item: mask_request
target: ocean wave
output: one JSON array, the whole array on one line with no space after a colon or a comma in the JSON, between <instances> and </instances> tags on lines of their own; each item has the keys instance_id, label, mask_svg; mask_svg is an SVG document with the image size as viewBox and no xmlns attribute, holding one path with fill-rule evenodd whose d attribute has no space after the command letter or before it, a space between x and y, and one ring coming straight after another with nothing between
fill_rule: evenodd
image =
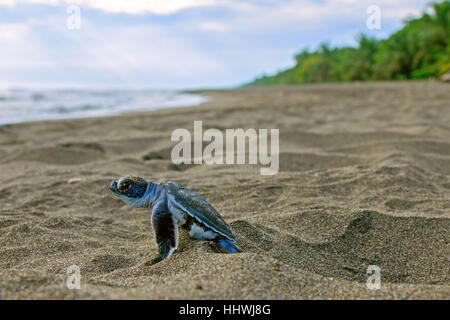
<instances>
[{"instance_id":1,"label":"ocean wave","mask_svg":"<svg viewBox=\"0 0 450 320\"><path fill-rule=\"evenodd\" d=\"M196 105L207 100L202 96L178 91L164 90L85 90L74 89L54 90L27 90L18 88L0 92L0 124L6 124L31 121L70 118L96 117L114 115L127 112L153 110L163 108Z\"/></svg>"}]
</instances>

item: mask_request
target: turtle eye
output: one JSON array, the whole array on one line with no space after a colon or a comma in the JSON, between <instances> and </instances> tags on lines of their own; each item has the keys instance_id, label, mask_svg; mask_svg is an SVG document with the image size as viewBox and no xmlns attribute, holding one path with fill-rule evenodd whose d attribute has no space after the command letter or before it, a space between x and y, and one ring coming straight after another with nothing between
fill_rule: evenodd
<instances>
[{"instance_id":1,"label":"turtle eye","mask_svg":"<svg viewBox=\"0 0 450 320\"><path fill-rule=\"evenodd\" d=\"M129 179L120 179L118 183L118 187L119 191L124 192L128 191L132 187L133 183L134 182Z\"/></svg>"}]
</instances>

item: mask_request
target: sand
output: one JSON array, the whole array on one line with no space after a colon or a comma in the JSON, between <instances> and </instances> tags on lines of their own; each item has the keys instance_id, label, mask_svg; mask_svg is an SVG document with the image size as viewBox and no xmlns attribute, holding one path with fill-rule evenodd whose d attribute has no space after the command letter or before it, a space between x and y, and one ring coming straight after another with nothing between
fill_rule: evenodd
<instances>
[{"instance_id":1,"label":"sand","mask_svg":"<svg viewBox=\"0 0 450 320\"><path fill-rule=\"evenodd\" d=\"M165 299L449 299L450 135L450 92L448 84L435 82L308 85L201 92L211 101L196 107L168 109L144 113L131 113L115 117L40 122L3 126L0 132L0 299L108 299L112 298ZM157 251L147 209L131 208L112 196L107 187L111 179L128 174L139 175L154 181L173 180L190 188L208 200L228 222L243 253L227 254L212 243L192 241L182 232L178 250L169 260L156 263ZM170 159L172 131L177 128L193 129L193 120L203 120L203 128L278 128L280 132L280 172L273 176L262 176L256 165L173 165ZM366 287L368 265L380 267L381 289L372 291ZM81 289L67 289L67 267L78 265L81 272Z\"/></svg>"}]
</instances>

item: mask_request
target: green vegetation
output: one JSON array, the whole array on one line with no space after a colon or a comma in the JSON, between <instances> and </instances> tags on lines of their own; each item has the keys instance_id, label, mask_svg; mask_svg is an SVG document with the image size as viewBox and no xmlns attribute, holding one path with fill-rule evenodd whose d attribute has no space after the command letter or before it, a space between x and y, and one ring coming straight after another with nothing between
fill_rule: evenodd
<instances>
[{"instance_id":1,"label":"green vegetation","mask_svg":"<svg viewBox=\"0 0 450 320\"><path fill-rule=\"evenodd\" d=\"M330 48L327 44L322 44L319 49L313 52L305 50L295 56L296 64L293 68L280 72L273 76L264 76L249 84L250 86L263 85L353 81L417 79L421 79L433 77L439 77L450 70L450 0L431 4L432 14L425 13L419 18L406 20L403 28L384 40L377 40L361 34L358 38L358 47Z\"/></svg>"}]
</instances>

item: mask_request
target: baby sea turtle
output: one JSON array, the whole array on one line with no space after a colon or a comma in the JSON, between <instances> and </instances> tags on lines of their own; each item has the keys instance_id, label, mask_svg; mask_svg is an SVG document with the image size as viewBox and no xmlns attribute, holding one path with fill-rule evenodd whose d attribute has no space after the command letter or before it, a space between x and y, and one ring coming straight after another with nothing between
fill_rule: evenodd
<instances>
[{"instance_id":1,"label":"baby sea turtle","mask_svg":"<svg viewBox=\"0 0 450 320\"><path fill-rule=\"evenodd\" d=\"M181 186L174 182L168 182L161 184L146 181L139 177L129 177L121 178L113 181L109 186L114 195L126 203L134 207L148 208L152 206L151 221L156 235L156 239L161 260L169 257L177 247L178 237L178 225L189 231L190 236L198 240L204 240L215 241L223 248L232 253L236 253L242 251L236 246L234 238L229 227L216 210L205 200L190 190Z\"/></svg>"}]
</instances>

